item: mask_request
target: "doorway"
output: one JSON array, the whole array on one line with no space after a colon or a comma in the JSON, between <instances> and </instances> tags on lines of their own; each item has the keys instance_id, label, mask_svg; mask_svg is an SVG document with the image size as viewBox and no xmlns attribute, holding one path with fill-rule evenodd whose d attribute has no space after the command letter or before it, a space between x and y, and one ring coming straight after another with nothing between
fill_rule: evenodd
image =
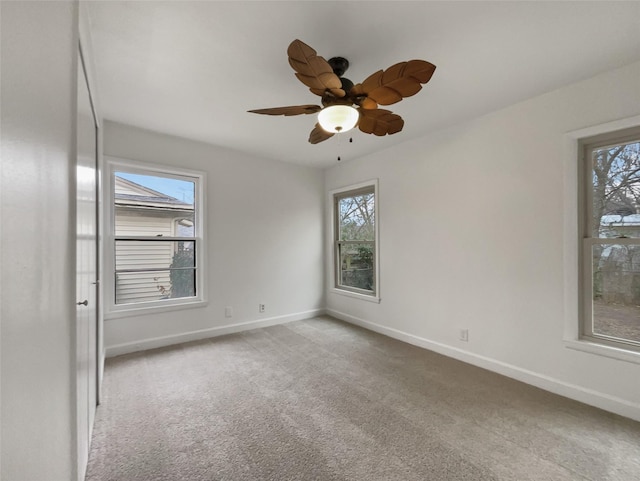
<instances>
[{"instance_id":1,"label":"doorway","mask_svg":"<svg viewBox=\"0 0 640 481\"><path fill-rule=\"evenodd\" d=\"M97 139L98 127L97 118L92 103L82 51L78 52L77 104L77 153L76 176L76 377L76 390L78 470L78 480L84 480L88 458L95 413L98 400L98 331L100 291L99 287L98 238L98 196L99 180Z\"/></svg>"}]
</instances>

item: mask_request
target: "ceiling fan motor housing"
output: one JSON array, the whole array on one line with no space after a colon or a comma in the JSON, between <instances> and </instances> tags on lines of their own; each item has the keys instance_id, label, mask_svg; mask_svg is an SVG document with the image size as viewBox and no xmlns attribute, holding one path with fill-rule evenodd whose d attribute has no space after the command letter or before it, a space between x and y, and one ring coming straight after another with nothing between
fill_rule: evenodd
<instances>
[{"instance_id":1,"label":"ceiling fan motor housing","mask_svg":"<svg viewBox=\"0 0 640 481\"><path fill-rule=\"evenodd\" d=\"M321 98L321 102L324 108L325 107L336 105L345 105L350 106L354 104L353 100L348 94L343 97L337 97L330 92L331 91L326 91Z\"/></svg>"},{"instance_id":2,"label":"ceiling fan motor housing","mask_svg":"<svg viewBox=\"0 0 640 481\"><path fill-rule=\"evenodd\" d=\"M349 67L349 63L348 60L342 57L332 57L327 61L335 74L340 77L346 72Z\"/></svg>"},{"instance_id":3,"label":"ceiling fan motor housing","mask_svg":"<svg viewBox=\"0 0 640 481\"><path fill-rule=\"evenodd\" d=\"M339 78L342 84L342 88L348 95L350 91L354 85L352 81L346 78L342 77L349 67L349 63L347 59L343 57L332 57L327 61L333 71Z\"/></svg>"},{"instance_id":4,"label":"ceiling fan motor housing","mask_svg":"<svg viewBox=\"0 0 640 481\"><path fill-rule=\"evenodd\" d=\"M340 79L342 83L342 88L346 93L348 95L354 85L352 81L346 78L342 77L340 77Z\"/></svg>"}]
</instances>

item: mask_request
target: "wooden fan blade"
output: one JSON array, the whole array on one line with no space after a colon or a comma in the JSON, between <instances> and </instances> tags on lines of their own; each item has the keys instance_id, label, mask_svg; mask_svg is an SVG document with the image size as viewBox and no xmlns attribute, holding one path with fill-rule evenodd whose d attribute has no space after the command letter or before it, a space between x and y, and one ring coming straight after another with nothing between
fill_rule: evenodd
<instances>
[{"instance_id":1,"label":"wooden fan blade","mask_svg":"<svg viewBox=\"0 0 640 481\"><path fill-rule=\"evenodd\" d=\"M392 66L384 71L381 70L373 74L366 79L359 88L369 98L381 105L389 105L398 102L404 98L414 95L421 90L423 84L427 83L431 78L436 68L435 65L423 60L412 60L407 62L401 62Z\"/></svg>"},{"instance_id":2,"label":"wooden fan blade","mask_svg":"<svg viewBox=\"0 0 640 481\"><path fill-rule=\"evenodd\" d=\"M309 138L309 142L312 144L316 144L330 138L335 134L327 132L319 126L318 122L314 128L311 132Z\"/></svg>"},{"instance_id":3,"label":"wooden fan blade","mask_svg":"<svg viewBox=\"0 0 640 481\"><path fill-rule=\"evenodd\" d=\"M360 118L358 126L362 132L370 134L372 133L377 136L391 135L401 131L404 125L404 121L399 115L395 114L390 111L382 109L368 110L369 109L359 108Z\"/></svg>"},{"instance_id":4,"label":"wooden fan blade","mask_svg":"<svg viewBox=\"0 0 640 481\"><path fill-rule=\"evenodd\" d=\"M355 104L362 108L367 109L376 109L378 106L377 102L366 96L368 95L364 92L363 85L359 83L353 86L348 93L349 97L353 102Z\"/></svg>"},{"instance_id":5,"label":"wooden fan blade","mask_svg":"<svg viewBox=\"0 0 640 481\"><path fill-rule=\"evenodd\" d=\"M368 97L365 97L360 103L360 107L364 109L370 110L379 108L378 107L378 105L375 101Z\"/></svg>"},{"instance_id":6,"label":"wooden fan blade","mask_svg":"<svg viewBox=\"0 0 640 481\"><path fill-rule=\"evenodd\" d=\"M289 46L287 51L290 65L296 72L296 77L303 83L310 88L312 92L317 94L329 90L337 97L344 97L346 93L342 89L342 82L325 59L317 55L315 50L301 41L296 39Z\"/></svg>"},{"instance_id":7,"label":"wooden fan blade","mask_svg":"<svg viewBox=\"0 0 640 481\"><path fill-rule=\"evenodd\" d=\"M271 115L278 115L291 116L303 114L311 114L319 112L323 108L316 105L300 105L298 106L292 106L273 108L250 110L247 112L253 113Z\"/></svg>"}]
</instances>

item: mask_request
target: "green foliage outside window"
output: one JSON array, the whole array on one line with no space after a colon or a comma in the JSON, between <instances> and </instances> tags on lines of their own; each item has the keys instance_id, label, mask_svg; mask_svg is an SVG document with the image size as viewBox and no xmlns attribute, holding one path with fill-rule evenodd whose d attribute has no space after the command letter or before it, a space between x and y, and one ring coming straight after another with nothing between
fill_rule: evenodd
<instances>
[{"instance_id":1,"label":"green foliage outside window","mask_svg":"<svg viewBox=\"0 0 640 481\"><path fill-rule=\"evenodd\" d=\"M195 296L195 271L193 268L195 264L194 253L194 249L181 249L174 254L170 268L170 282L171 286L170 297L174 298L191 297ZM187 267L190 269L177 269Z\"/></svg>"}]
</instances>

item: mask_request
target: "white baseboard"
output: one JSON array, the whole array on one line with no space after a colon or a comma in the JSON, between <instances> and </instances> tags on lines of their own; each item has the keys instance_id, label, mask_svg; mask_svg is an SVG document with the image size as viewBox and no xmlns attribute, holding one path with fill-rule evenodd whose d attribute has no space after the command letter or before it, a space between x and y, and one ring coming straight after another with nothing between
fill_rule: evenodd
<instances>
[{"instance_id":1,"label":"white baseboard","mask_svg":"<svg viewBox=\"0 0 640 481\"><path fill-rule=\"evenodd\" d=\"M253 329L266 327L306 319L325 314L326 309L316 309L298 313L232 324L167 336L145 339L106 347L106 356L107 358L181 343L215 337L228 334L240 332Z\"/></svg>"},{"instance_id":2,"label":"white baseboard","mask_svg":"<svg viewBox=\"0 0 640 481\"><path fill-rule=\"evenodd\" d=\"M588 389L493 359L482 356L444 344L436 342L368 321L328 308L325 313L336 318L402 341L500 374L534 386L553 393L635 420L640 422L640 404L631 402L606 394Z\"/></svg>"}]
</instances>

